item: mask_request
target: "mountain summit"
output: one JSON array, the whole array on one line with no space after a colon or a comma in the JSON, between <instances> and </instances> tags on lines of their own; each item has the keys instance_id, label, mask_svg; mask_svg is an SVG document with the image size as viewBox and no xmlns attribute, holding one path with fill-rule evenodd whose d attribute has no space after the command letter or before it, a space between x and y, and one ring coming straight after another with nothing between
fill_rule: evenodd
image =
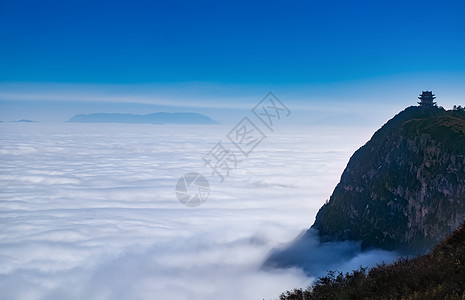
<instances>
[{"instance_id":1,"label":"mountain summit","mask_svg":"<svg viewBox=\"0 0 465 300\"><path fill-rule=\"evenodd\" d=\"M319 211L312 228L317 229L323 241L338 240L362 240L362 249L378 248L416 253L426 252L460 225L465 220L465 112L461 110L447 111L432 104L435 95L425 95L429 103L415 107L408 107L390 120L372 136L368 142L353 154L329 200Z\"/></svg>"}]
</instances>

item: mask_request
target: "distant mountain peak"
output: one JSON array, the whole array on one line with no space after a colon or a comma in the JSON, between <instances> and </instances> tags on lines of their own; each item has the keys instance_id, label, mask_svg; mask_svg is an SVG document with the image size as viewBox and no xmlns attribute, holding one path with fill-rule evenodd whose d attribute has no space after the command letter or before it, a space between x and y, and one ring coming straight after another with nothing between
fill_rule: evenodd
<instances>
[{"instance_id":1,"label":"distant mountain peak","mask_svg":"<svg viewBox=\"0 0 465 300\"><path fill-rule=\"evenodd\" d=\"M26 119L19 119L21 120L13 121L11 122L24 123L37 123L37 121L30 120Z\"/></svg>"},{"instance_id":2,"label":"distant mountain peak","mask_svg":"<svg viewBox=\"0 0 465 300\"><path fill-rule=\"evenodd\" d=\"M157 113L145 114L132 114L110 113L79 114L72 117L66 122L91 123L115 123L138 124L215 124L219 124L209 117L201 114L189 112L177 112L173 113L161 112Z\"/></svg>"}]
</instances>

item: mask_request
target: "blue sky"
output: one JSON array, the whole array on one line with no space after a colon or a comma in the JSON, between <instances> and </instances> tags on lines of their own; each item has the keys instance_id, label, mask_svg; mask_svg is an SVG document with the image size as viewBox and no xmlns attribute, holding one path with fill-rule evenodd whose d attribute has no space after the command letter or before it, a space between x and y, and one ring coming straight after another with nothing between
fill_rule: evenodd
<instances>
[{"instance_id":1,"label":"blue sky","mask_svg":"<svg viewBox=\"0 0 465 300\"><path fill-rule=\"evenodd\" d=\"M80 90L99 90L99 94L108 92L106 103L125 86L128 95L144 90L154 105L160 105L183 107L183 100L190 102L193 107L200 98L210 106L231 104L231 96L257 100L269 90L274 90L296 102L305 103L316 101L314 95L323 96L337 91L341 94L353 84L370 91L366 101L376 101L377 92L374 87L401 91L409 83L409 93L399 95L414 98L421 89L432 89L441 94L457 99L458 82L463 82L465 71L465 3L460 1L230 1L38 1L2 0L0 6L0 102L9 107L16 103L28 108L29 96L24 96L25 90L29 95L43 92L42 85L49 87L50 91L69 89L68 94ZM140 103L140 100L128 97L127 103ZM86 105L102 101L91 98ZM44 93L41 99L32 101L43 101L50 93ZM70 100L63 96L57 103ZM356 94L346 98L356 100ZM169 93L177 96L166 97ZM9 119L3 114L0 118Z\"/></svg>"}]
</instances>

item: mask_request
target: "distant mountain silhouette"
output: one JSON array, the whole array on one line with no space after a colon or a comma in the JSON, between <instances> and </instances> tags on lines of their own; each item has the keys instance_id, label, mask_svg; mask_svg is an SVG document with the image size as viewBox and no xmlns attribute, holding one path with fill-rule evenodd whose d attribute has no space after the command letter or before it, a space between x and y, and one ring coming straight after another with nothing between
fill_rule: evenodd
<instances>
[{"instance_id":1,"label":"distant mountain silhouette","mask_svg":"<svg viewBox=\"0 0 465 300\"><path fill-rule=\"evenodd\" d=\"M36 123L37 121L30 120L26 119L20 119L22 120L13 121L11 122L15 122L28 123Z\"/></svg>"},{"instance_id":2,"label":"distant mountain silhouette","mask_svg":"<svg viewBox=\"0 0 465 300\"><path fill-rule=\"evenodd\" d=\"M198 113L182 112L170 113L161 112L143 115L137 114L104 113L86 114L77 114L66 122L89 123L115 123L138 124L215 124L219 123L206 116Z\"/></svg>"}]
</instances>

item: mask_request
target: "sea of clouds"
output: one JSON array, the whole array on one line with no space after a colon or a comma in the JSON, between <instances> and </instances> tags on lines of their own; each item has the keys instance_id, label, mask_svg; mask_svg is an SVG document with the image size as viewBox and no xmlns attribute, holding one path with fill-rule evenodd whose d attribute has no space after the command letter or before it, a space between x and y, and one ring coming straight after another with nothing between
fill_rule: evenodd
<instances>
[{"instance_id":1,"label":"sea of clouds","mask_svg":"<svg viewBox=\"0 0 465 300\"><path fill-rule=\"evenodd\" d=\"M170 125L1 123L0 128L0 284L1 299L275 299L285 290L309 285L319 273L336 268L347 271L359 265L372 265L377 262L393 259L393 254L377 252L362 253L352 243L347 251L344 244L324 246L313 240L293 254L314 258L314 274L305 273L301 268L264 268L263 264L272 249L283 247L311 225L318 210L331 193L352 153L369 139L375 128L337 127L278 128L256 147L249 157L242 157L236 169L222 182L205 167L201 157L220 141L225 141L231 126L221 125L196 126ZM210 181L211 192L206 204L195 208L185 207L176 200L175 187L178 180L186 172L200 172Z\"/></svg>"}]
</instances>

